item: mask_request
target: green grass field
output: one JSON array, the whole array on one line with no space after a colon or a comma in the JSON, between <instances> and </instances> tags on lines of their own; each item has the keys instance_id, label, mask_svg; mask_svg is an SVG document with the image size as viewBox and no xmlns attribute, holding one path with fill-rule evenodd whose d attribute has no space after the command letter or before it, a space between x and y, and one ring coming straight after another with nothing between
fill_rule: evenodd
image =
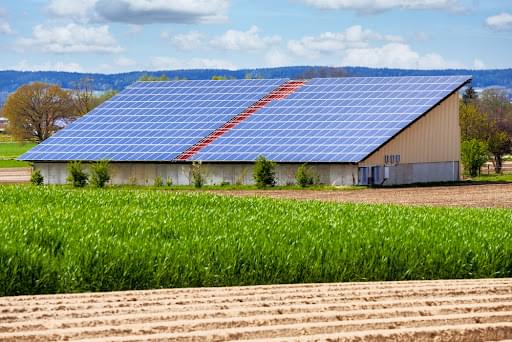
<instances>
[{"instance_id":1,"label":"green grass field","mask_svg":"<svg viewBox=\"0 0 512 342\"><path fill-rule=\"evenodd\" d=\"M3 214L0 219L0 295L4 295L180 287L315 282L490 277L512 276L512 211L495 209L455 209L323 203L325 202L222 197L201 193L177 193L166 191L111 189L98 190L90 189L76 190L62 187L0 186L0 203Z\"/></svg>"},{"instance_id":2,"label":"green grass field","mask_svg":"<svg viewBox=\"0 0 512 342\"><path fill-rule=\"evenodd\" d=\"M21 161L15 161L16 158L30 149L36 145L32 143L8 143L2 142L4 143L0 143L0 168L23 167L28 167L29 163Z\"/></svg>"}]
</instances>

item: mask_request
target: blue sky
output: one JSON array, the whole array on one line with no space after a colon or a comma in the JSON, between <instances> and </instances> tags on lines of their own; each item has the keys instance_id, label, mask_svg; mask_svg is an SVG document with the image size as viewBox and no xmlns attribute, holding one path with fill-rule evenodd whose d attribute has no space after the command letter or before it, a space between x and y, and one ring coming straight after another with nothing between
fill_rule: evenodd
<instances>
[{"instance_id":1,"label":"blue sky","mask_svg":"<svg viewBox=\"0 0 512 342\"><path fill-rule=\"evenodd\" d=\"M512 68L512 0L251 0L22 0L14 1L0 0L0 42L1 46L0 69L77 71L111 73L139 70L155 70L191 68L226 68L230 69L298 65L359 66L427 69L432 68Z\"/></svg>"}]
</instances>

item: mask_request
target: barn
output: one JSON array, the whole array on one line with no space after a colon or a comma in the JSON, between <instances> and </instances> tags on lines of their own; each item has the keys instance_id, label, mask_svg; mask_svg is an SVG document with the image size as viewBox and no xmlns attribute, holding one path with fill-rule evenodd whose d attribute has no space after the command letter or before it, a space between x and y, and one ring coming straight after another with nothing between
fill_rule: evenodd
<instances>
[{"instance_id":1,"label":"barn","mask_svg":"<svg viewBox=\"0 0 512 342\"><path fill-rule=\"evenodd\" d=\"M295 172L299 165L307 163L315 170L321 183L336 185L372 184L387 185L452 181L458 180L460 171L460 134L458 110L458 91L471 80L471 76L408 76L404 77L353 77L300 80L278 79L224 80L202 80L137 82L18 158L33 163L49 185L66 183L68 161L79 160L86 163L101 160L110 160L113 184L152 184L156 177L171 178L174 184L191 184L191 163L201 161L201 170L208 184L253 184L252 167L257 157L262 155L278 164L277 179L279 184L294 183Z\"/></svg>"}]
</instances>

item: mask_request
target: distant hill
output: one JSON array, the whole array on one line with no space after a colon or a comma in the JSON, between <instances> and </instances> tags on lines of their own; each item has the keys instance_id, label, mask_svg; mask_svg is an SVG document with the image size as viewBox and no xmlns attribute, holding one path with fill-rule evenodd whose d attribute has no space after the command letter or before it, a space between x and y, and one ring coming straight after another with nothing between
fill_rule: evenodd
<instances>
[{"instance_id":1,"label":"distant hill","mask_svg":"<svg viewBox=\"0 0 512 342\"><path fill-rule=\"evenodd\" d=\"M100 91L113 89L119 91L135 81L143 74L160 75L165 74L171 79L175 78L196 79L209 79L213 76L217 75L240 79L249 76L256 78L299 78L307 72L311 74L323 67L299 66L288 67L232 70L213 69L183 70L148 72L140 71L116 74L97 74L58 72L49 71L41 72L0 71L0 104L5 101L7 94L14 91L21 85L37 81L57 84L65 88L72 88L74 83L80 79L86 77L92 78L94 83L94 89ZM330 70L343 70L348 76L394 76L417 75L449 75L460 74L473 76L473 86L477 88L496 87L502 87L508 89L512 94L512 69L486 70L453 69L447 70L416 70L355 67L345 67Z\"/></svg>"}]
</instances>

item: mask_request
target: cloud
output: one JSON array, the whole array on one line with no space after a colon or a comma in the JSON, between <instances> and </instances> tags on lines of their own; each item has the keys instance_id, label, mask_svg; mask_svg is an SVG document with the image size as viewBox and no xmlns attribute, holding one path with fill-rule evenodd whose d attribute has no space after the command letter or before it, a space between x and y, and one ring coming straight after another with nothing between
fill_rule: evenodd
<instances>
[{"instance_id":1,"label":"cloud","mask_svg":"<svg viewBox=\"0 0 512 342\"><path fill-rule=\"evenodd\" d=\"M369 46L369 43L373 41L398 42L402 41L401 37L389 35L382 35L371 30L365 29L358 25L354 25L341 32L327 32L323 33L318 36L306 36L299 40L292 40L288 42L287 47L293 54L310 59L314 59L326 54L335 54L347 49L356 48L363 48Z\"/></svg>"},{"instance_id":2,"label":"cloud","mask_svg":"<svg viewBox=\"0 0 512 342\"><path fill-rule=\"evenodd\" d=\"M286 66L291 64L291 58L281 50L274 49L267 52L264 57L265 62L267 66L271 67L275 67Z\"/></svg>"},{"instance_id":3,"label":"cloud","mask_svg":"<svg viewBox=\"0 0 512 342\"><path fill-rule=\"evenodd\" d=\"M512 13L503 12L494 16L491 16L486 19L485 24L490 28L496 30L508 30L512 29Z\"/></svg>"},{"instance_id":4,"label":"cloud","mask_svg":"<svg viewBox=\"0 0 512 342\"><path fill-rule=\"evenodd\" d=\"M35 48L44 52L53 53L118 53L123 51L115 39L110 33L108 25L99 26L97 27L74 24L68 24L67 26L47 27L38 24L33 31L33 36L30 38L22 38L18 40L17 45L20 49Z\"/></svg>"},{"instance_id":5,"label":"cloud","mask_svg":"<svg viewBox=\"0 0 512 342\"><path fill-rule=\"evenodd\" d=\"M417 10L439 10L460 11L463 9L458 0L299 0L307 4L321 9L336 10L353 10L361 14L373 14L394 9Z\"/></svg>"},{"instance_id":6,"label":"cloud","mask_svg":"<svg viewBox=\"0 0 512 342\"><path fill-rule=\"evenodd\" d=\"M81 0L77 1L61 0L51 0L46 9L51 14L56 16L61 17L72 19L76 21L82 22L86 22L97 16L95 12L95 7L97 0Z\"/></svg>"},{"instance_id":7,"label":"cloud","mask_svg":"<svg viewBox=\"0 0 512 342\"><path fill-rule=\"evenodd\" d=\"M353 48L347 49L342 57L340 65L348 66L354 66L399 68L414 69L433 69L456 68L462 68L463 64L453 61L448 61L438 54L434 53L430 53L422 55L412 49L409 45L402 43L391 43L378 47Z\"/></svg>"},{"instance_id":8,"label":"cloud","mask_svg":"<svg viewBox=\"0 0 512 342\"><path fill-rule=\"evenodd\" d=\"M205 45L205 41L206 37L204 34L197 31L191 31L187 33L179 34L173 36L169 32L163 31L160 36L162 39L170 41L177 49L182 50L191 50L199 48Z\"/></svg>"},{"instance_id":9,"label":"cloud","mask_svg":"<svg viewBox=\"0 0 512 342\"><path fill-rule=\"evenodd\" d=\"M77 1L61 0L51 0L47 7L47 11L55 16L69 18L82 22L95 21L102 20L110 22L119 22L133 24L170 23L199 23L222 22L227 20L226 14L229 4L229 0L113 0L81 0Z\"/></svg>"},{"instance_id":10,"label":"cloud","mask_svg":"<svg viewBox=\"0 0 512 342\"><path fill-rule=\"evenodd\" d=\"M4 9L0 8L0 34L9 34L13 33L13 31L9 23L5 18L7 15L7 13Z\"/></svg>"},{"instance_id":11,"label":"cloud","mask_svg":"<svg viewBox=\"0 0 512 342\"><path fill-rule=\"evenodd\" d=\"M474 59L473 64L473 69L485 69L486 67L485 63L479 59Z\"/></svg>"},{"instance_id":12,"label":"cloud","mask_svg":"<svg viewBox=\"0 0 512 342\"><path fill-rule=\"evenodd\" d=\"M120 67L127 68L132 68L136 66L137 64L138 63L134 60L124 56L121 56L115 60L115 64Z\"/></svg>"},{"instance_id":13,"label":"cloud","mask_svg":"<svg viewBox=\"0 0 512 342\"><path fill-rule=\"evenodd\" d=\"M248 50L259 50L267 48L272 45L279 43L281 41L281 37L277 36L273 36L261 37L259 34L259 28L253 24L247 31L229 30L222 35L214 38L209 42L211 46L217 49L231 50L235 51Z\"/></svg>"},{"instance_id":14,"label":"cloud","mask_svg":"<svg viewBox=\"0 0 512 342\"><path fill-rule=\"evenodd\" d=\"M84 72L83 68L77 63L72 62L68 63L64 62L47 62L40 64L29 63L27 60L21 60L17 65L13 67L14 70L27 71L52 71L75 72Z\"/></svg>"},{"instance_id":15,"label":"cloud","mask_svg":"<svg viewBox=\"0 0 512 342\"><path fill-rule=\"evenodd\" d=\"M237 69L235 65L228 61L223 60L215 59L193 58L185 61L176 58L164 57L152 57L150 63L150 70L166 70L189 69L228 69L232 70Z\"/></svg>"}]
</instances>

